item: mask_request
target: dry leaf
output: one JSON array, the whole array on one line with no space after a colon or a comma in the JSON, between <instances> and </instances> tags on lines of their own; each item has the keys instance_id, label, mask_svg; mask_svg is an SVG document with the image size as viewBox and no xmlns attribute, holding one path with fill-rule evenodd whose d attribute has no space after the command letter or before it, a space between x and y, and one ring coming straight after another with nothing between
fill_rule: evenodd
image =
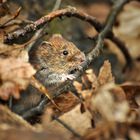
<instances>
[{"instance_id":1,"label":"dry leaf","mask_svg":"<svg viewBox=\"0 0 140 140\"><path fill-rule=\"evenodd\" d=\"M33 68L29 63L25 62L24 62L20 59L10 58L6 58L8 59L0 59L0 76L1 82L0 93L0 97L5 100L11 95L18 99L19 95L19 91L25 89L29 83L30 79L31 78L34 73L35 75L35 70Z\"/></svg>"},{"instance_id":2,"label":"dry leaf","mask_svg":"<svg viewBox=\"0 0 140 140\"><path fill-rule=\"evenodd\" d=\"M85 111L87 112L81 113L80 109L80 105L77 105L74 109L70 111L59 117L60 119L66 123L78 133L81 135L83 135L89 127L90 129L91 127L91 114L87 111L89 110Z\"/></svg>"},{"instance_id":3,"label":"dry leaf","mask_svg":"<svg viewBox=\"0 0 140 140\"><path fill-rule=\"evenodd\" d=\"M85 98L89 98L102 86L108 83L113 82L114 84L114 77L112 75L111 69L111 65L109 61L107 60L106 60L103 65L100 69L99 76L97 77L92 69L90 69L86 70L85 75L82 76L82 84L76 81L73 83L75 87L76 88L78 93L83 94L81 95Z\"/></svg>"},{"instance_id":4,"label":"dry leaf","mask_svg":"<svg viewBox=\"0 0 140 140\"><path fill-rule=\"evenodd\" d=\"M72 135L72 133L68 130L63 125L58 122L54 120L52 120L52 116L54 112L53 111L51 108L47 108L43 116L43 127L45 131L47 131L51 132L55 134L62 134L65 139L66 140L70 140L70 139Z\"/></svg>"},{"instance_id":5,"label":"dry leaf","mask_svg":"<svg viewBox=\"0 0 140 140\"><path fill-rule=\"evenodd\" d=\"M7 107L0 105L0 113L1 111L0 120L0 131L3 130L5 130L13 128L17 128L17 127L21 129L35 130L35 128L29 124L19 116L16 114L10 111Z\"/></svg>"},{"instance_id":6,"label":"dry leaf","mask_svg":"<svg viewBox=\"0 0 140 140\"><path fill-rule=\"evenodd\" d=\"M139 61L135 61L133 66L129 71L128 69L125 73L125 79L128 81L134 81L137 82L135 81L140 82L140 73L139 75L140 69L140 62Z\"/></svg>"},{"instance_id":7,"label":"dry leaf","mask_svg":"<svg viewBox=\"0 0 140 140\"><path fill-rule=\"evenodd\" d=\"M135 82L131 83L133 82L126 82L128 83L123 83L121 86L123 89L126 95L126 97L129 103L132 108L139 108L140 104L140 84L138 81L137 83Z\"/></svg>"},{"instance_id":8,"label":"dry leaf","mask_svg":"<svg viewBox=\"0 0 140 140\"><path fill-rule=\"evenodd\" d=\"M77 105L75 108L59 117L60 120L66 124L78 134L80 135L84 135L84 134L88 128L91 128L91 116L89 112L87 111L83 113L81 113L80 109L80 105ZM55 120L54 121L50 121L50 115L54 114L53 113L50 109L47 109L47 111L44 116L43 119L43 124L45 125L45 129L56 131L60 132L58 133L63 133L65 137L66 134L66 138L69 139L73 134L66 128L61 124Z\"/></svg>"},{"instance_id":9,"label":"dry leaf","mask_svg":"<svg viewBox=\"0 0 140 140\"><path fill-rule=\"evenodd\" d=\"M82 89L83 87L84 86L80 83L76 81L74 81L73 85L74 85L77 91L81 96L82 94L82 98L87 99L85 98L90 98L91 97L93 92L92 89Z\"/></svg>"},{"instance_id":10,"label":"dry leaf","mask_svg":"<svg viewBox=\"0 0 140 140\"><path fill-rule=\"evenodd\" d=\"M60 95L60 96L55 99L54 100L54 101L58 106L61 110L60 114L61 112L61 114L69 111L75 107L79 102L78 96L77 98L74 94L75 93L73 93L69 91L68 93L64 93ZM51 107L55 109L56 111L56 107L52 104L51 103Z\"/></svg>"},{"instance_id":11,"label":"dry leaf","mask_svg":"<svg viewBox=\"0 0 140 140\"><path fill-rule=\"evenodd\" d=\"M78 82L79 81L74 81L73 84L75 87L78 93L81 94L84 99L89 98L91 97L93 93L95 93L98 87L98 83L97 78L95 74L92 69L88 69L82 77L82 83Z\"/></svg>"},{"instance_id":12,"label":"dry leaf","mask_svg":"<svg viewBox=\"0 0 140 140\"><path fill-rule=\"evenodd\" d=\"M111 69L111 65L109 61L107 60L106 60L103 65L100 69L100 71L98 77L98 81L100 85L103 85L110 82L114 82L114 77L112 75Z\"/></svg>"},{"instance_id":13,"label":"dry leaf","mask_svg":"<svg viewBox=\"0 0 140 140\"><path fill-rule=\"evenodd\" d=\"M75 87L78 93L81 93L82 91L82 85L83 87L82 83L78 82L79 81L74 81L73 84Z\"/></svg>"},{"instance_id":14,"label":"dry leaf","mask_svg":"<svg viewBox=\"0 0 140 140\"><path fill-rule=\"evenodd\" d=\"M118 123L106 122L102 122L104 123L100 123L97 127L93 129L89 129L87 132L84 137L84 140L103 140L101 139L106 140L116 140L120 139L125 140L128 138L130 138L132 140L139 140L140 136L139 132L140 126L140 124L139 123L135 124L137 123Z\"/></svg>"},{"instance_id":15,"label":"dry leaf","mask_svg":"<svg viewBox=\"0 0 140 140\"><path fill-rule=\"evenodd\" d=\"M120 94L116 94L112 93L113 89L118 88L119 88L112 83L104 85L102 88L100 88L96 95L92 97L91 102L91 106L89 108L95 112L99 112L104 119L108 121L112 121L123 122L127 121L128 115L127 117L129 110L129 106L125 98L123 90L120 90Z\"/></svg>"},{"instance_id":16,"label":"dry leaf","mask_svg":"<svg viewBox=\"0 0 140 140\"><path fill-rule=\"evenodd\" d=\"M87 78L86 82L87 80L91 82L92 88L94 91L94 93L97 89L99 85L98 82L97 77L92 69L88 69L87 71L86 69L86 74ZM84 80L82 81L85 81L85 77ZM89 86L89 83L88 84ZM87 87L88 87L88 86L87 85Z\"/></svg>"}]
</instances>

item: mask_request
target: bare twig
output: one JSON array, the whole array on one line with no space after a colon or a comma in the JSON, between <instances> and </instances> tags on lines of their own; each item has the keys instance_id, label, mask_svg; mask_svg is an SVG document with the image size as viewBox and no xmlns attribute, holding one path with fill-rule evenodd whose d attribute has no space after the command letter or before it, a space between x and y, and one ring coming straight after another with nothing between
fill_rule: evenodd
<instances>
[{"instance_id":1,"label":"bare twig","mask_svg":"<svg viewBox=\"0 0 140 140\"><path fill-rule=\"evenodd\" d=\"M113 43L114 42L122 52L124 55L126 62L126 66L125 64L124 71L127 67L131 68L133 64L133 61L127 48L126 47L124 42L115 36L114 35L111 39Z\"/></svg>"},{"instance_id":2,"label":"bare twig","mask_svg":"<svg viewBox=\"0 0 140 140\"><path fill-rule=\"evenodd\" d=\"M1 25L0 24L0 28L4 28L6 24L7 24L18 17L20 13L21 9L21 7L19 7L15 14L7 21Z\"/></svg>"},{"instance_id":3,"label":"bare twig","mask_svg":"<svg viewBox=\"0 0 140 140\"><path fill-rule=\"evenodd\" d=\"M32 77L31 82L30 81L31 85L32 85L39 90L40 90L41 93L45 94L45 95L51 102L60 112L61 110L58 106L54 101L50 95L48 89L47 91L47 87L46 89L35 77Z\"/></svg>"},{"instance_id":4,"label":"bare twig","mask_svg":"<svg viewBox=\"0 0 140 140\"><path fill-rule=\"evenodd\" d=\"M34 22L33 24L30 24L26 26L22 29L16 31L8 34L5 36L4 43L11 44L13 44L19 41L16 41L24 38L26 38L27 34L33 33L34 32L38 30L44 26L46 24L50 22L54 19L58 17L66 16L69 17L75 17L90 23L93 27L94 26L97 31L100 31L102 29L102 25L97 21L95 17L90 16L84 13L79 11L75 8L71 7L66 8L61 10L54 11L47 15Z\"/></svg>"},{"instance_id":5,"label":"bare twig","mask_svg":"<svg viewBox=\"0 0 140 140\"><path fill-rule=\"evenodd\" d=\"M113 33L111 31L117 16L123 7L128 1L129 0L118 0L114 5L108 17L107 18L105 25L105 26L101 32L99 34L96 43L97 41L96 45L95 49L94 49L89 53L87 59L88 57L89 64L92 60L93 61L94 58L98 56L103 47L103 42L106 37L113 38L109 36L113 36L109 34L111 33L112 35Z\"/></svg>"},{"instance_id":6,"label":"bare twig","mask_svg":"<svg viewBox=\"0 0 140 140\"><path fill-rule=\"evenodd\" d=\"M74 130L72 130L74 129L70 127L70 126L60 119L58 117L52 116L52 119L56 120L56 121L66 128L68 130L75 136L81 138L81 135L79 134Z\"/></svg>"},{"instance_id":7,"label":"bare twig","mask_svg":"<svg viewBox=\"0 0 140 140\"><path fill-rule=\"evenodd\" d=\"M17 41L27 37L27 34L33 33L41 28L46 24L50 22L54 19L58 17L66 16L69 17L75 17L87 22L93 26L99 33L103 28L104 26L99 22L97 21L95 17L89 16L89 15L77 10L78 9L71 7L69 7L64 9L55 11L43 17L36 21L32 24L27 25L24 29L19 30L12 33L7 34L5 37L4 42L8 44L13 44L19 42ZM111 28L110 31L106 34L109 34L105 37L107 38L114 42L120 49L123 53L125 57L127 64L126 62L126 66L131 66L132 62L132 59L124 43L121 43L122 41L116 37L115 36L112 31ZM117 2L118 4L118 1Z\"/></svg>"}]
</instances>

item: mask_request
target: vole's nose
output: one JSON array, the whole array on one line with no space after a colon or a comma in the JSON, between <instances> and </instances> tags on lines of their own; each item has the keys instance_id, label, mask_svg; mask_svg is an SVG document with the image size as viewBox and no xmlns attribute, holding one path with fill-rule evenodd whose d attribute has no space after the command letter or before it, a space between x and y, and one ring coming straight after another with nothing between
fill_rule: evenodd
<instances>
[{"instance_id":1,"label":"vole's nose","mask_svg":"<svg viewBox=\"0 0 140 140\"><path fill-rule=\"evenodd\" d=\"M84 53L80 55L76 55L75 57L76 61L78 61L82 63L83 62L86 60L85 55Z\"/></svg>"}]
</instances>

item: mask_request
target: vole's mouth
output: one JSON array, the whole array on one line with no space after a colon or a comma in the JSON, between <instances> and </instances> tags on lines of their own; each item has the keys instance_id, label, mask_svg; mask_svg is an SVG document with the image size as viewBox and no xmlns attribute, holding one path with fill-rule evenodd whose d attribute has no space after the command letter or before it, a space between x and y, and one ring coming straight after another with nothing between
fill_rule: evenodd
<instances>
[{"instance_id":1,"label":"vole's mouth","mask_svg":"<svg viewBox=\"0 0 140 140\"><path fill-rule=\"evenodd\" d=\"M86 62L86 58L82 59L82 61L80 63L80 64L73 68L69 69L69 74L73 74L77 72L78 71L79 71L83 70L83 66L84 66Z\"/></svg>"},{"instance_id":2,"label":"vole's mouth","mask_svg":"<svg viewBox=\"0 0 140 140\"><path fill-rule=\"evenodd\" d=\"M73 74L77 71L79 70L76 68L75 68L71 70L70 69L69 74Z\"/></svg>"},{"instance_id":3,"label":"vole's mouth","mask_svg":"<svg viewBox=\"0 0 140 140\"><path fill-rule=\"evenodd\" d=\"M81 67L80 65L76 67L69 70L69 74L73 74L77 72L78 71L83 69L82 66Z\"/></svg>"}]
</instances>

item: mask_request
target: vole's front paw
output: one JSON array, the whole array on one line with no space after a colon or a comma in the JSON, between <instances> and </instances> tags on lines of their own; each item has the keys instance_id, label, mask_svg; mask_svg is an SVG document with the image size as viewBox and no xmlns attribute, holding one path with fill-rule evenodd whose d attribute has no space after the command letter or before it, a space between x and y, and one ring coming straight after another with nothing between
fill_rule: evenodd
<instances>
[{"instance_id":1,"label":"vole's front paw","mask_svg":"<svg viewBox=\"0 0 140 140\"><path fill-rule=\"evenodd\" d=\"M68 76L67 74L67 79L72 80L73 80L77 77L74 76L74 74L69 74Z\"/></svg>"},{"instance_id":2,"label":"vole's front paw","mask_svg":"<svg viewBox=\"0 0 140 140\"><path fill-rule=\"evenodd\" d=\"M63 82L67 80L74 80L76 77L72 74L62 74L62 80L61 78L62 82Z\"/></svg>"}]
</instances>

